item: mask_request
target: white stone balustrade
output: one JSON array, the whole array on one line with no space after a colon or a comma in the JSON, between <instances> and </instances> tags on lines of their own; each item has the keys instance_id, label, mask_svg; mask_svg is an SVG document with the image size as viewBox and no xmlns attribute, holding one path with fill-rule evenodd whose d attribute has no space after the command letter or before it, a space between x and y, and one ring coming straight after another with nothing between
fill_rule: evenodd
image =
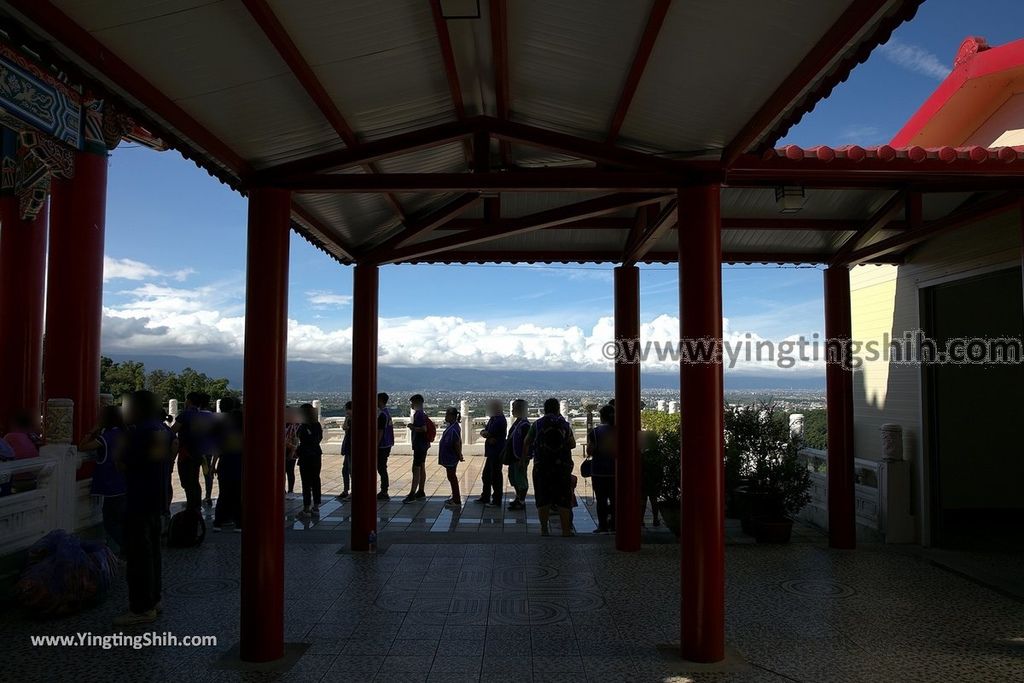
<instances>
[{"instance_id":1,"label":"white stone balustrade","mask_svg":"<svg viewBox=\"0 0 1024 683\"><path fill-rule=\"evenodd\" d=\"M40 457L0 463L0 485L6 485L20 475L35 478L35 488L0 497L0 557L25 549L54 529L74 531L93 526L101 521L102 501L90 495L91 479L77 480L76 475L82 463L82 456L71 442L71 422L73 414L73 402L66 399L52 399L47 402L45 425L47 444L40 448Z\"/></svg>"}]
</instances>

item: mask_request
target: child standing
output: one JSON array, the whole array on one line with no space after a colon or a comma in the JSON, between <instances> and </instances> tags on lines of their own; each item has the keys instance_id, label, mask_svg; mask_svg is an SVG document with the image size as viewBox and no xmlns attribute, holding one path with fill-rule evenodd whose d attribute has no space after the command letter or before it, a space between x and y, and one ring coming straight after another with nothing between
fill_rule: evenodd
<instances>
[{"instance_id":1,"label":"child standing","mask_svg":"<svg viewBox=\"0 0 1024 683\"><path fill-rule=\"evenodd\" d=\"M439 443L439 464L445 468L448 480L451 486L452 496L445 502L445 506L461 507L462 502L457 471L458 463L463 461L460 420L460 415L457 409L449 406L445 414L445 428Z\"/></svg>"}]
</instances>

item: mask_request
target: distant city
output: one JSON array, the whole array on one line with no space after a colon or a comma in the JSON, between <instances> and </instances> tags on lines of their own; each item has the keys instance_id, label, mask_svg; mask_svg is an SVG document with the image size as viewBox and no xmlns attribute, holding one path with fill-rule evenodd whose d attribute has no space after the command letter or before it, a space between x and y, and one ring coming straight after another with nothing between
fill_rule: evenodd
<instances>
[{"instance_id":1,"label":"distant city","mask_svg":"<svg viewBox=\"0 0 1024 683\"><path fill-rule=\"evenodd\" d=\"M546 399L553 397L566 401L569 415L585 415L584 404L605 405L612 397L612 392L605 390L588 391L580 390L569 390L561 392L547 390L495 391L433 391L421 388L401 390L381 387L390 393L393 412L400 415L408 405L408 398L415 393L422 393L429 413L441 413L446 406L458 406L464 400L472 416L484 416L486 401L496 398L506 404L516 398L526 399L530 406L531 415L537 414ZM730 405L744 405L772 399L786 412L803 412L826 407L824 391L790 390L736 390L726 392L726 402ZM343 405L351 398L347 392L326 393L325 392L287 392L289 404L297 404L317 399L321 400L321 413L325 418L344 415ZM656 409L660 401L666 411L670 402L679 401L679 391L666 389L642 390L641 397L647 409Z\"/></svg>"}]
</instances>

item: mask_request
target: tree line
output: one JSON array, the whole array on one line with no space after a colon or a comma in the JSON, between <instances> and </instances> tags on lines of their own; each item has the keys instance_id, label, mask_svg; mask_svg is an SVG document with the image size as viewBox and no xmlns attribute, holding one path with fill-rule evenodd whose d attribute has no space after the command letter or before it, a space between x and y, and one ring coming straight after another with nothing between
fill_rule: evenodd
<instances>
[{"instance_id":1,"label":"tree line","mask_svg":"<svg viewBox=\"0 0 1024 683\"><path fill-rule=\"evenodd\" d=\"M214 400L227 397L240 398L242 393L230 388L228 378L213 378L190 367L185 368L179 372L160 370L154 370L147 372L142 362L128 360L115 363L111 358L103 356L100 362L100 393L111 394L117 403L124 394L143 389L153 392L162 404L173 398L183 400L187 394L194 391L209 394Z\"/></svg>"}]
</instances>

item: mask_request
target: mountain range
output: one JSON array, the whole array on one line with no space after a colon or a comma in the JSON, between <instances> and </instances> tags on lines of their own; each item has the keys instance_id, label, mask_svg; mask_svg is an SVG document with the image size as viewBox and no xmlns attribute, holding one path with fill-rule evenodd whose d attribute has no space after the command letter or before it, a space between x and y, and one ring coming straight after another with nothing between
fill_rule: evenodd
<instances>
[{"instance_id":1,"label":"mountain range","mask_svg":"<svg viewBox=\"0 0 1024 683\"><path fill-rule=\"evenodd\" d=\"M545 390L611 390L614 385L613 373L592 371L525 370L379 366L377 383L382 387L409 389L421 388L436 391ZM187 358L169 355L123 354L109 354L114 361L132 360L142 362L147 370L179 371L188 367L216 378L227 377L232 387L242 387L242 358ZM347 392L351 382L351 365L308 361L289 361L287 367L287 392ZM725 389L734 391L779 390L816 391L824 390L824 377L792 373L755 375L728 371L725 375ZM677 389L679 380L675 373L642 373L642 385L647 389Z\"/></svg>"}]
</instances>

